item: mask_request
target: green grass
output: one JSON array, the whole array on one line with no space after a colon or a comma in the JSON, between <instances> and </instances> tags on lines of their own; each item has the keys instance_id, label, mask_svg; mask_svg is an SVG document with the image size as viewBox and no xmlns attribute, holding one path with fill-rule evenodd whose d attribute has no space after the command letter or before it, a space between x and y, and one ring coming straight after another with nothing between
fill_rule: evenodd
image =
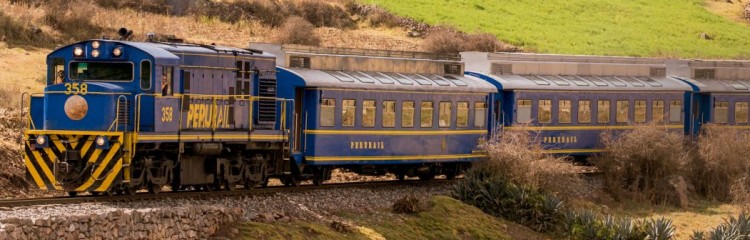
<instances>
[{"instance_id":1,"label":"green grass","mask_svg":"<svg viewBox=\"0 0 750 240\"><path fill-rule=\"evenodd\" d=\"M493 1L471 0L360 0L364 2L379 5L396 14L409 17L432 24L447 24L468 32L488 32L496 35L500 40L522 47L525 51L545 53L694 58L721 58L750 59L750 27L710 12L705 8L703 0L518 0ZM699 37L702 32L708 33L714 40L704 40Z\"/></svg>"},{"instance_id":2,"label":"green grass","mask_svg":"<svg viewBox=\"0 0 750 240\"><path fill-rule=\"evenodd\" d=\"M495 239L499 240L510 239L508 232L512 232L516 238L531 239L539 239L540 235L529 230L486 214L477 208L464 204L458 200L444 196L438 196L430 199L430 207L425 211L414 214L394 214L387 209L365 214L358 212L341 212L336 214L360 227L352 233L341 233L334 230L325 223L305 222L297 220L287 223L275 223L271 224L252 222L239 223L238 228L240 232L240 239L382 239Z\"/></svg>"},{"instance_id":3,"label":"green grass","mask_svg":"<svg viewBox=\"0 0 750 240\"><path fill-rule=\"evenodd\" d=\"M343 240L352 239L368 239L367 236L357 233L348 233L346 234L338 232L328 226L318 223L312 223L295 221L290 223L279 223L273 224L253 222L248 222L240 224L239 228L240 232L240 237L237 239L266 239L271 240L275 239L284 240L304 240L308 239L333 240L339 239Z\"/></svg>"},{"instance_id":4,"label":"green grass","mask_svg":"<svg viewBox=\"0 0 750 240\"><path fill-rule=\"evenodd\" d=\"M431 206L429 210L415 214L395 214L389 213L363 214L347 214L343 216L351 219L359 225L372 229L387 239L510 239L506 233L505 222L484 213L477 208L462 203L458 200L443 196L430 198Z\"/></svg>"}]
</instances>

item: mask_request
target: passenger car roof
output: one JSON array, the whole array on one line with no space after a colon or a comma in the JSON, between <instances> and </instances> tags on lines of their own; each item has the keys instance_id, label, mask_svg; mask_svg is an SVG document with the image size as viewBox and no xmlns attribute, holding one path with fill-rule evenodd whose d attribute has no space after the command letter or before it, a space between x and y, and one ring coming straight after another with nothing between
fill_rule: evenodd
<instances>
[{"instance_id":1,"label":"passenger car roof","mask_svg":"<svg viewBox=\"0 0 750 240\"><path fill-rule=\"evenodd\" d=\"M288 71L302 79L307 87L333 88L344 89L385 90L408 91L455 92L475 92L488 93L497 92L497 88L483 80L472 76L450 75L420 74L404 73L382 72L339 71L317 70L300 68L278 68L284 71Z\"/></svg>"},{"instance_id":2,"label":"passenger car roof","mask_svg":"<svg viewBox=\"0 0 750 240\"><path fill-rule=\"evenodd\" d=\"M639 77L619 76L578 76L540 75L498 75L471 73L483 76L486 79L490 79L501 85L504 90L564 90L587 91L692 91L691 87L687 84L677 79L670 77L659 78L638 76Z\"/></svg>"}]
</instances>

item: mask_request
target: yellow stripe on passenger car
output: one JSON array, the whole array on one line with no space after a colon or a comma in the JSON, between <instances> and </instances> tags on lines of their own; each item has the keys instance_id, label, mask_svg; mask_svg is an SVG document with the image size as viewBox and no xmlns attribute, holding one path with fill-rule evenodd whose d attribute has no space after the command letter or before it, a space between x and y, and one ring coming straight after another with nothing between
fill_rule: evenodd
<instances>
[{"instance_id":1,"label":"yellow stripe on passenger car","mask_svg":"<svg viewBox=\"0 0 750 240\"><path fill-rule=\"evenodd\" d=\"M410 160L433 159L444 159L467 158L483 157L486 155L480 154L461 154L457 155L418 155L396 156L335 156L307 157L307 160L312 161L361 161L384 160Z\"/></svg>"},{"instance_id":2,"label":"yellow stripe on passenger car","mask_svg":"<svg viewBox=\"0 0 750 240\"><path fill-rule=\"evenodd\" d=\"M40 189L47 189L43 181L36 170L28 155L24 154L24 161L27 168L27 169L37 185Z\"/></svg>"},{"instance_id":3,"label":"yellow stripe on passenger car","mask_svg":"<svg viewBox=\"0 0 750 240\"><path fill-rule=\"evenodd\" d=\"M547 150L543 150L544 153L552 154L567 153L592 153L605 152L605 150L603 149L549 149Z\"/></svg>"},{"instance_id":4,"label":"yellow stripe on passenger car","mask_svg":"<svg viewBox=\"0 0 750 240\"><path fill-rule=\"evenodd\" d=\"M98 192L106 191L112 183L115 178L119 173L121 169L122 165L122 158L120 158L116 164L113 168L113 169L108 175L104 181L95 191L100 191Z\"/></svg>"},{"instance_id":5,"label":"yellow stripe on passenger car","mask_svg":"<svg viewBox=\"0 0 750 240\"><path fill-rule=\"evenodd\" d=\"M89 178L86 182L76 189L78 191L84 191L90 187L105 169L115 153L119 150L120 144L118 141L117 143L113 144L110 149L108 154L106 156L103 161Z\"/></svg>"},{"instance_id":6,"label":"yellow stripe on passenger car","mask_svg":"<svg viewBox=\"0 0 750 240\"><path fill-rule=\"evenodd\" d=\"M514 131L520 130L535 131L544 131L567 130L619 130L640 128L646 126L507 126L502 128L505 130ZM670 129L680 129L684 127L683 125L664 125L665 128Z\"/></svg>"},{"instance_id":7,"label":"yellow stripe on passenger car","mask_svg":"<svg viewBox=\"0 0 750 240\"><path fill-rule=\"evenodd\" d=\"M414 130L355 130L305 130L305 134L326 135L464 135L479 134L483 134L487 133L487 130L430 130L426 131Z\"/></svg>"}]
</instances>

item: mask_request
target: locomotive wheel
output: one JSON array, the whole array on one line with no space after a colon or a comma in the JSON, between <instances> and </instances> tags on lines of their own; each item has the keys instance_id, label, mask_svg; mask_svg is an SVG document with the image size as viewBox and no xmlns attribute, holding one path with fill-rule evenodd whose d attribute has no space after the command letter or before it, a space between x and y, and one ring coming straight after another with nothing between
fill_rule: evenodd
<instances>
[{"instance_id":1,"label":"locomotive wheel","mask_svg":"<svg viewBox=\"0 0 750 240\"><path fill-rule=\"evenodd\" d=\"M248 179L245 179L243 182L244 188L249 190L255 188L260 184L258 183Z\"/></svg>"},{"instance_id":2,"label":"locomotive wheel","mask_svg":"<svg viewBox=\"0 0 750 240\"><path fill-rule=\"evenodd\" d=\"M68 196L71 197L76 197L78 194L79 193L75 191L74 191L67 192Z\"/></svg>"},{"instance_id":3,"label":"locomotive wheel","mask_svg":"<svg viewBox=\"0 0 750 240\"><path fill-rule=\"evenodd\" d=\"M400 173L396 174L397 179L400 181L404 181L406 176L407 175L403 173Z\"/></svg>"},{"instance_id":4,"label":"locomotive wheel","mask_svg":"<svg viewBox=\"0 0 750 240\"><path fill-rule=\"evenodd\" d=\"M313 179L313 184L316 186L321 186L323 185L323 181L322 176L315 176Z\"/></svg>"},{"instance_id":5,"label":"locomotive wheel","mask_svg":"<svg viewBox=\"0 0 750 240\"><path fill-rule=\"evenodd\" d=\"M125 186L125 193L128 195L132 196L136 195L138 188L139 187L133 186Z\"/></svg>"},{"instance_id":6,"label":"locomotive wheel","mask_svg":"<svg viewBox=\"0 0 750 240\"><path fill-rule=\"evenodd\" d=\"M263 177L263 178L259 184L260 186L265 188L266 187L268 186L269 181L269 177L265 176L267 177Z\"/></svg>"},{"instance_id":7,"label":"locomotive wheel","mask_svg":"<svg viewBox=\"0 0 750 240\"><path fill-rule=\"evenodd\" d=\"M90 193L90 195L94 196L98 196L101 194L98 192L92 191L88 192Z\"/></svg>"},{"instance_id":8,"label":"locomotive wheel","mask_svg":"<svg viewBox=\"0 0 750 240\"><path fill-rule=\"evenodd\" d=\"M457 174L453 171L450 171L445 174L447 180L451 180L455 179L455 178Z\"/></svg>"},{"instance_id":9,"label":"locomotive wheel","mask_svg":"<svg viewBox=\"0 0 750 240\"><path fill-rule=\"evenodd\" d=\"M235 189L235 184L233 183L231 183L227 180L225 180L223 181L224 185L223 183L224 186L224 190L229 191L234 191Z\"/></svg>"},{"instance_id":10,"label":"locomotive wheel","mask_svg":"<svg viewBox=\"0 0 750 240\"><path fill-rule=\"evenodd\" d=\"M148 185L148 192L152 194L159 194L161 191L161 186L150 183Z\"/></svg>"},{"instance_id":11,"label":"locomotive wheel","mask_svg":"<svg viewBox=\"0 0 750 240\"><path fill-rule=\"evenodd\" d=\"M435 178L435 174L433 173L426 173L422 174L418 174L420 175L418 176L420 180L425 181L433 180Z\"/></svg>"},{"instance_id":12,"label":"locomotive wheel","mask_svg":"<svg viewBox=\"0 0 750 240\"><path fill-rule=\"evenodd\" d=\"M292 175L290 175L281 178L281 182L286 186L289 186L298 187L300 182L298 178Z\"/></svg>"}]
</instances>

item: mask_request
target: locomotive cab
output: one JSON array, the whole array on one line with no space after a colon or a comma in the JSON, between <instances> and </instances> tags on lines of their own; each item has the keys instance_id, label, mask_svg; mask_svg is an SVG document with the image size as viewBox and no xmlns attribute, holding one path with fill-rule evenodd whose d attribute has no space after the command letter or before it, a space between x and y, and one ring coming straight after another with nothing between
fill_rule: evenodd
<instances>
[{"instance_id":1,"label":"locomotive cab","mask_svg":"<svg viewBox=\"0 0 750 240\"><path fill-rule=\"evenodd\" d=\"M125 145L130 143L124 133L133 131L136 126L133 120L135 116L134 102L139 94L161 93L162 89L155 81L157 74L164 74L166 87L173 87L173 73L161 69L173 70L177 62L176 58L161 54L156 49L148 50L136 47L137 43L107 40L90 40L69 45L53 51L47 58L47 83L44 93L30 94L29 129L26 133L27 140L26 149L27 174L40 188L64 190L72 193L84 191L101 192L109 190L112 182L123 177L119 172L127 162L128 152L124 151ZM172 94L173 89L168 89L167 93Z\"/></svg>"}]
</instances>

